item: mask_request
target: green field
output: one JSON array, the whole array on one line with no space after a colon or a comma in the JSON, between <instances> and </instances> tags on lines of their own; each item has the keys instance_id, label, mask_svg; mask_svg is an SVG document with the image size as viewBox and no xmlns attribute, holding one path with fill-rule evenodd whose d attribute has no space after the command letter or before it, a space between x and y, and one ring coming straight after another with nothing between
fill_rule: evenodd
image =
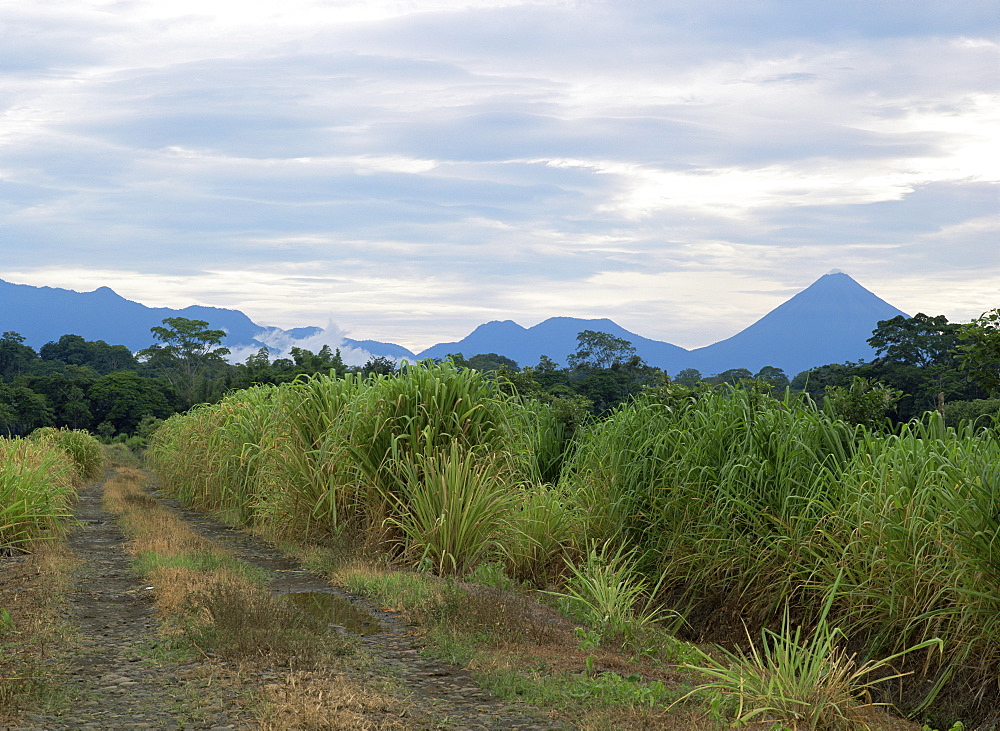
<instances>
[{"instance_id":1,"label":"green field","mask_svg":"<svg viewBox=\"0 0 1000 731\"><path fill-rule=\"evenodd\" d=\"M548 405L504 395L483 374L443 363L375 379L315 377L277 386L258 386L168 420L155 435L148 456L165 487L193 506L216 510L274 537L329 544L365 545L394 561L445 576L500 571L513 581L559 587L581 618L619 633L664 618L685 638L740 644L770 627L769 638L826 628L828 654L857 653L856 667L893 658L893 668L910 674L880 687L899 708L931 719L979 717L996 702L1000 657L1000 443L991 429L947 428L933 412L888 434L841 422L803 396L778 399L753 389L711 390L659 387L579 431L571 441ZM894 672L879 666L867 680ZM545 482L555 460L558 478Z\"/></svg>"}]
</instances>

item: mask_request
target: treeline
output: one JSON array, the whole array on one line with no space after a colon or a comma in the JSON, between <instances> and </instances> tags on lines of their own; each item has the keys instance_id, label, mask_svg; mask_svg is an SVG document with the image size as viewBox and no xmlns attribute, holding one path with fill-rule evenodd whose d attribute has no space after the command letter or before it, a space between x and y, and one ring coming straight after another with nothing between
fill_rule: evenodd
<instances>
[{"instance_id":1,"label":"treeline","mask_svg":"<svg viewBox=\"0 0 1000 731\"><path fill-rule=\"evenodd\" d=\"M458 364L485 370L500 370L518 392L551 402L565 413L601 415L644 390L669 385L694 390L722 387L752 389L781 398L785 391L805 392L845 420L872 428L905 423L927 411L940 410L949 424L1000 414L1000 392L1000 310L994 310L967 324L950 323L945 316L930 316L920 313L910 318L899 316L879 322L868 341L878 356L870 362L849 362L816 367L791 376L775 366L766 366L755 372L740 367L707 376L690 367L670 376L645 364L628 341L603 333L585 331L578 336L579 350L568 357L568 367L560 368L544 355L536 366L519 369L511 360L492 354L465 360L460 355L452 356Z\"/></svg>"},{"instance_id":2,"label":"treeline","mask_svg":"<svg viewBox=\"0 0 1000 731\"><path fill-rule=\"evenodd\" d=\"M806 392L845 419L872 427L886 422L903 423L928 410L941 410L950 424L1000 412L1000 380L1000 310L994 310L967 324L950 323L944 316L897 317L879 322L869 342L878 354L873 361L823 365L792 376L771 365L754 372L741 367L706 376L691 368L672 375L645 363L629 341L606 333L587 330L578 335L576 352L569 354L564 368L544 354L537 364L523 367L507 357L493 353L465 357L461 352L447 356L455 365L488 373L505 391L547 402L571 433L583 421L600 416L649 389L666 388L702 389L719 387L750 388L780 397L785 391ZM225 331L211 329L207 322L174 317L151 329L153 344L135 354L124 347L69 334L34 351L15 331L0 336L0 434L19 436L45 425L87 430L107 441L133 439L141 443L161 420L200 403L217 403L226 393L256 385L277 385L315 374L393 374L398 366L392 359L376 356L362 366L346 366L339 350L324 346L317 353L293 347L287 357L273 359L266 347L237 365L227 362L228 350L221 345Z\"/></svg>"},{"instance_id":3,"label":"treeline","mask_svg":"<svg viewBox=\"0 0 1000 731\"><path fill-rule=\"evenodd\" d=\"M225 332L210 329L205 321L170 318L152 332L158 342L135 354L126 347L67 334L35 351L21 334L9 331L0 336L0 436L19 436L49 426L86 430L107 441L144 440L159 422L198 403L217 403L226 393L258 383L280 384L304 375L335 372L341 375L354 369L365 373L394 371L395 363L387 358L374 358L362 368L345 367L339 352L324 346L319 353L293 347L290 357L271 360L265 348L244 363L233 366L224 359L230 353L219 345Z\"/></svg>"}]
</instances>

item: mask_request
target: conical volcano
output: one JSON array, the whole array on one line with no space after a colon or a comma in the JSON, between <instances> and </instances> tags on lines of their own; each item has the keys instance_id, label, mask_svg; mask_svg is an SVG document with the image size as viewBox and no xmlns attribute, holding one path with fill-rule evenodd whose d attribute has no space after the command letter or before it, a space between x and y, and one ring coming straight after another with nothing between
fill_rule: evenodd
<instances>
[{"instance_id":1,"label":"conical volcano","mask_svg":"<svg viewBox=\"0 0 1000 731\"><path fill-rule=\"evenodd\" d=\"M872 359L876 352L866 343L879 321L906 314L875 295L846 274L836 272L822 276L811 285L739 333L718 343L691 351L691 365L707 375L733 368L746 368L755 372L765 366L775 366L782 369L791 377L806 369L820 365Z\"/></svg>"}]
</instances>

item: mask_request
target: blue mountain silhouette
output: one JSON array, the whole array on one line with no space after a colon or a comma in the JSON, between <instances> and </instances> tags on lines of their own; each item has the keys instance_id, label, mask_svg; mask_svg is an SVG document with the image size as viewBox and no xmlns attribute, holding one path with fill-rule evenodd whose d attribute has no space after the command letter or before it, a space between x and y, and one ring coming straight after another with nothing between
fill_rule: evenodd
<instances>
[{"instance_id":1,"label":"blue mountain silhouette","mask_svg":"<svg viewBox=\"0 0 1000 731\"><path fill-rule=\"evenodd\" d=\"M527 329L510 320L490 322L480 326L460 341L437 344L419 354L418 358L441 357L451 353L461 353L466 357L481 353L497 353L513 359L521 366L537 364L543 354L564 366L567 356L577 350L577 334L585 329L604 332L629 340L646 362L674 374L685 368L697 368L705 377L733 368L746 368L754 372L765 366L779 367L791 377L808 368L826 364L872 359L875 353L867 343L879 321L906 314L873 294L843 272L825 275L753 324L732 337L708 346L689 351L671 344L649 339L628 331L610 320L553 317Z\"/></svg>"},{"instance_id":2,"label":"blue mountain silhouette","mask_svg":"<svg viewBox=\"0 0 1000 731\"><path fill-rule=\"evenodd\" d=\"M65 289L15 284L0 280L0 331L14 331L25 337L25 343L37 349L46 342L58 340L63 334L75 334L92 341L103 340L110 344L122 344L134 351L150 346L155 342L149 328L160 325L167 316L207 321L213 329L222 329L228 332L224 344L228 346L253 345L264 346L254 338L264 329L236 310L202 306L190 306L182 309L152 308L122 297L106 286L84 293Z\"/></svg>"},{"instance_id":3,"label":"blue mountain silhouette","mask_svg":"<svg viewBox=\"0 0 1000 731\"><path fill-rule=\"evenodd\" d=\"M442 358L449 354L462 353L466 358L481 353L496 353L512 359L522 366L536 365L544 354L557 363L565 365L567 356L578 349L577 335L584 330L603 332L628 340L646 362L668 370L685 361L688 351L678 346L646 338L627 330L609 319L584 319L568 317L552 317L530 328L525 328L511 320L494 321L481 325L461 341L437 344L421 352L417 358L437 357Z\"/></svg>"},{"instance_id":4,"label":"blue mountain silhouette","mask_svg":"<svg viewBox=\"0 0 1000 731\"><path fill-rule=\"evenodd\" d=\"M816 365L871 359L875 354L866 342L878 322L904 313L870 292L844 273L829 273L736 335L712 345L690 351L628 331L611 320L552 317L528 329L510 320L483 323L461 341L440 343L415 355L403 346L371 340L345 340L345 344L387 357L418 359L461 353L467 358L480 353L499 353L523 365L535 365L544 354L561 365L577 348L577 334L584 330L602 331L629 341L646 362L674 374L685 368L696 368L707 376L732 368L746 368L755 372L765 365L781 368L790 376ZM258 338L265 329L238 310L193 305L182 309L152 308L122 297L106 286L85 294L65 289L14 284L0 280L0 332L15 331L24 336L28 344L36 348L67 333L126 346L135 351L154 343L149 329L171 316L202 320L227 333L224 344L231 348L265 346ZM319 328L306 327L283 331L291 337L305 337L319 333Z\"/></svg>"},{"instance_id":5,"label":"blue mountain silhouette","mask_svg":"<svg viewBox=\"0 0 1000 731\"><path fill-rule=\"evenodd\" d=\"M790 377L804 370L820 365L872 359L876 353L866 342L879 321L907 314L874 295L845 273L838 272L825 275L745 329L730 338L689 352L689 367L696 368L706 375L718 373L731 368L746 368L755 372L766 365L782 368Z\"/></svg>"}]
</instances>

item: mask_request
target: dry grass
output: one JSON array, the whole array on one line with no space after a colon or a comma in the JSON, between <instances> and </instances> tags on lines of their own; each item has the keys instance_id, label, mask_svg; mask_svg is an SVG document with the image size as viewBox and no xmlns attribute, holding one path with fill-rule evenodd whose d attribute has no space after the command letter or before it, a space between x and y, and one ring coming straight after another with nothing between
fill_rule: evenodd
<instances>
[{"instance_id":1,"label":"dry grass","mask_svg":"<svg viewBox=\"0 0 1000 731\"><path fill-rule=\"evenodd\" d=\"M59 671L58 659L70 638L70 631L62 615L67 590L71 582L75 560L62 542L40 541L25 547L31 552L24 557L0 559L0 678L0 726L6 727L22 709L44 703L56 694Z\"/></svg>"},{"instance_id":2,"label":"dry grass","mask_svg":"<svg viewBox=\"0 0 1000 731\"><path fill-rule=\"evenodd\" d=\"M241 660L261 659L280 664L315 662L328 655L343 655L349 651L348 643L340 637L327 633L325 623L297 610L274 596L270 589L252 569L236 560L230 552L199 536L181 520L144 491L145 475L139 470L124 468L104 486L104 504L111 512L116 513L130 538L125 550L136 557L140 568L154 586L157 606L169 626L176 628L192 646L207 656L217 655Z\"/></svg>"},{"instance_id":3,"label":"dry grass","mask_svg":"<svg viewBox=\"0 0 1000 731\"><path fill-rule=\"evenodd\" d=\"M377 731L399 731L428 727L415 712L412 706L389 694L370 688L364 688L343 674L327 675L297 671L288 674L282 682L265 686L258 696L263 705L259 728L263 731L350 729Z\"/></svg>"}]
</instances>

